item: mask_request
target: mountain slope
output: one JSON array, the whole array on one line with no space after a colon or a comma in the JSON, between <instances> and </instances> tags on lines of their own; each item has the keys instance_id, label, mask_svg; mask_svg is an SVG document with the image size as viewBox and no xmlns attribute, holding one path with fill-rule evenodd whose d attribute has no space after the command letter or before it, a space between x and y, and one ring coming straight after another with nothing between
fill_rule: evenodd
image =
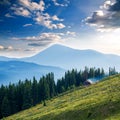
<instances>
[{"instance_id":1,"label":"mountain slope","mask_svg":"<svg viewBox=\"0 0 120 120\"><path fill-rule=\"evenodd\" d=\"M114 66L119 70L120 70L120 66L119 64L120 60L120 56L115 55L103 54L99 52L92 50L78 50L67 47L60 45L54 45L36 55L32 57L22 59L23 61L32 62L39 64L45 65L58 66L67 69L76 68L80 69L86 66L91 67L103 67L103 68L108 70L109 67L114 67Z\"/></svg>"},{"instance_id":2,"label":"mountain slope","mask_svg":"<svg viewBox=\"0 0 120 120\"><path fill-rule=\"evenodd\" d=\"M94 84L88 87L84 87L71 90L66 93L62 94L57 97L50 100L46 101L46 105L48 106L43 106L43 104L40 104L30 109L26 110L14 115L4 119L5 120L24 120L22 119L29 120L94 120L120 120L120 95L120 75L116 75L105 79L102 81L96 84Z\"/></svg>"},{"instance_id":3,"label":"mountain slope","mask_svg":"<svg viewBox=\"0 0 120 120\"><path fill-rule=\"evenodd\" d=\"M34 63L30 63L17 61L0 61L0 84L8 84L10 82L14 83L21 79L21 80L25 80L26 78L31 79L32 79L34 75L38 80L42 75L45 75L50 72L54 72L55 76L56 79L60 77L61 79L61 77L64 73L66 71L58 67L47 66L39 65Z\"/></svg>"},{"instance_id":4,"label":"mountain slope","mask_svg":"<svg viewBox=\"0 0 120 120\"><path fill-rule=\"evenodd\" d=\"M8 61L13 59L15 58L10 58L2 56L0 56L0 61Z\"/></svg>"}]
</instances>

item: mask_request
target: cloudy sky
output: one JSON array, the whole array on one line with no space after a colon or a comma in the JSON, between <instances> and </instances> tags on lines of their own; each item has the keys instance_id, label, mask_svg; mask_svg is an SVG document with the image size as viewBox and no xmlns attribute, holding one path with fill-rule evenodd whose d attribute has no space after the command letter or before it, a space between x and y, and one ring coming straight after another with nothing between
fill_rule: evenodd
<instances>
[{"instance_id":1,"label":"cloudy sky","mask_svg":"<svg viewBox=\"0 0 120 120\"><path fill-rule=\"evenodd\" d=\"M76 49L91 49L99 51L105 53L110 53L120 55L120 0L0 0L0 56L16 57L20 57L31 56L37 53L51 45L57 43L69 46Z\"/></svg>"}]
</instances>

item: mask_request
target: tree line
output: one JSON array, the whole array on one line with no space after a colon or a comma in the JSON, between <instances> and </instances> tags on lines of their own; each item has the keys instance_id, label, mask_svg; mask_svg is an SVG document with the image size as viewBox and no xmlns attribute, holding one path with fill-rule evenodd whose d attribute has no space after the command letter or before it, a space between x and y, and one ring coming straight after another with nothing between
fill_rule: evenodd
<instances>
[{"instance_id":1,"label":"tree line","mask_svg":"<svg viewBox=\"0 0 120 120\"><path fill-rule=\"evenodd\" d=\"M40 78L40 80L37 80L34 76L32 81L27 79L25 81L21 81L21 80L16 84L11 84L11 83L7 86L1 85L0 90L0 118L5 117L18 112L22 110L24 110L36 105L37 104L43 102L45 106L45 100L52 98L57 95L66 91L73 88L73 87L77 87L83 85L86 80L90 78L103 78L105 75L104 69L97 68L87 68L86 66L84 70L77 71L76 69L73 69L70 71L65 72L65 75L55 83L54 76L54 74L52 73L47 74L47 75ZM112 69L109 69L109 75L117 74L114 67L114 69L110 68Z\"/></svg>"}]
</instances>

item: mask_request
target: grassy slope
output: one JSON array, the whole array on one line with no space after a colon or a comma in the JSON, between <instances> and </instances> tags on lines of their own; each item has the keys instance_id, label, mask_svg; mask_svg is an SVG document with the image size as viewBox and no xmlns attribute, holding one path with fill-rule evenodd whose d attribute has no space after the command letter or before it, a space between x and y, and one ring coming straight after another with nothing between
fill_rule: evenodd
<instances>
[{"instance_id":1,"label":"grassy slope","mask_svg":"<svg viewBox=\"0 0 120 120\"><path fill-rule=\"evenodd\" d=\"M80 88L75 89L50 100L49 100L46 102L47 106L45 107L44 108L43 104L40 104L27 110L20 112L19 113L14 115L4 119L7 120L120 120L120 75L116 75L116 76L111 77L104 80L96 84L92 85L88 87Z\"/></svg>"}]
</instances>

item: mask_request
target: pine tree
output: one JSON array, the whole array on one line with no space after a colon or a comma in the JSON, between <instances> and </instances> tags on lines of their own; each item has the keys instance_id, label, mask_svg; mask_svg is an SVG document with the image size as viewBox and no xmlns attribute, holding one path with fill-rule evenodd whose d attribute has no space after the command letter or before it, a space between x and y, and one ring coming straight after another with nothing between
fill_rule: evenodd
<instances>
[{"instance_id":1,"label":"pine tree","mask_svg":"<svg viewBox=\"0 0 120 120\"><path fill-rule=\"evenodd\" d=\"M75 76L76 70L72 69L70 76L70 86L74 86L76 84L76 80Z\"/></svg>"},{"instance_id":2,"label":"pine tree","mask_svg":"<svg viewBox=\"0 0 120 120\"><path fill-rule=\"evenodd\" d=\"M83 81L87 80L88 79L88 75L89 71L88 67L85 67L83 74Z\"/></svg>"},{"instance_id":3,"label":"pine tree","mask_svg":"<svg viewBox=\"0 0 120 120\"><path fill-rule=\"evenodd\" d=\"M49 85L50 95L51 99L54 95L55 97L56 92L55 94L55 87L54 74L53 73L49 73L46 77L47 80Z\"/></svg>"},{"instance_id":4,"label":"pine tree","mask_svg":"<svg viewBox=\"0 0 120 120\"><path fill-rule=\"evenodd\" d=\"M28 81L27 78L24 85L23 96L23 104L22 109L26 109L31 107L32 105L32 101L31 88L31 81Z\"/></svg>"},{"instance_id":5,"label":"pine tree","mask_svg":"<svg viewBox=\"0 0 120 120\"><path fill-rule=\"evenodd\" d=\"M101 77L104 77L105 75L104 69L102 67L101 72Z\"/></svg>"},{"instance_id":6,"label":"pine tree","mask_svg":"<svg viewBox=\"0 0 120 120\"><path fill-rule=\"evenodd\" d=\"M16 113L18 110L17 102L16 98L17 100L16 95L16 88L14 84L9 84L8 91L8 96L10 107L11 114Z\"/></svg>"},{"instance_id":7,"label":"pine tree","mask_svg":"<svg viewBox=\"0 0 120 120\"><path fill-rule=\"evenodd\" d=\"M57 92L58 94L62 93L62 86L60 78L57 82Z\"/></svg>"},{"instance_id":8,"label":"pine tree","mask_svg":"<svg viewBox=\"0 0 120 120\"><path fill-rule=\"evenodd\" d=\"M95 76L95 68L90 68L89 73L89 78L94 78Z\"/></svg>"},{"instance_id":9,"label":"pine tree","mask_svg":"<svg viewBox=\"0 0 120 120\"><path fill-rule=\"evenodd\" d=\"M0 107L1 109L2 107L2 102L4 98L4 97L6 94L6 90L5 86L1 85L0 92ZM2 119L2 112L0 108L0 119L1 117Z\"/></svg>"},{"instance_id":10,"label":"pine tree","mask_svg":"<svg viewBox=\"0 0 120 120\"><path fill-rule=\"evenodd\" d=\"M80 70L77 74L76 72L76 86L80 86L81 83L82 85L82 74Z\"/></svg>"},{"instance_id":11,"label":"pine tree","mask_svg":"<svg viewBox=\"0 0 120 120\"><path fill-rule=\"evenodd\" d=\"M38 102L38 88L37 81L35 77L33 77L32 90L32 97L33 105L36 105Z\"/></svg>"},{"instance_id":12,"label":"pine tree","mask_svg":"<svg viewBox=\"0 0 120 120\"><path fill-rule=\"evenodd\" d=\"M11 111L10 110L10 105L7 97L6 95L3 99L1 107L2 118L3 117L9 116Z\"/></svg>"},{"instance_id":13,"label":"pine tree","mask_svg":"<svg viewBox=\"0 0 120 120\"><path fill-rule=\"evenodd\" d=\"M49 85L45 76L43 79L43 93L44 93L43 97L44 95L43 100L51 98L50 97L50 90Z\"/></svg>"},{"instance_id":14,"label":"pine tree","mask_svg":"<svg viewBox=\"0 0 120 120\"><path fill-rule=\"evenodd\" d=\"M45 76L44 76L40 79L39 84L39 91L41 99L41 101L46 99L50 98L50 92L49 85L47 81Z\"/></svg>"},{"instance_id":15,"label":"pine tree","mask_svg":"<svg viewBox=\"0 0 120 120\"><path fill-rule=\"evenodd\" d=\"M22 109L23 104L23 100L24 88L24 83L21 81L20 80L16 86L16 92L17 90L16 97L16 102L18 107L18 111L21 111Z\"/></svg>"}]
</instances>

